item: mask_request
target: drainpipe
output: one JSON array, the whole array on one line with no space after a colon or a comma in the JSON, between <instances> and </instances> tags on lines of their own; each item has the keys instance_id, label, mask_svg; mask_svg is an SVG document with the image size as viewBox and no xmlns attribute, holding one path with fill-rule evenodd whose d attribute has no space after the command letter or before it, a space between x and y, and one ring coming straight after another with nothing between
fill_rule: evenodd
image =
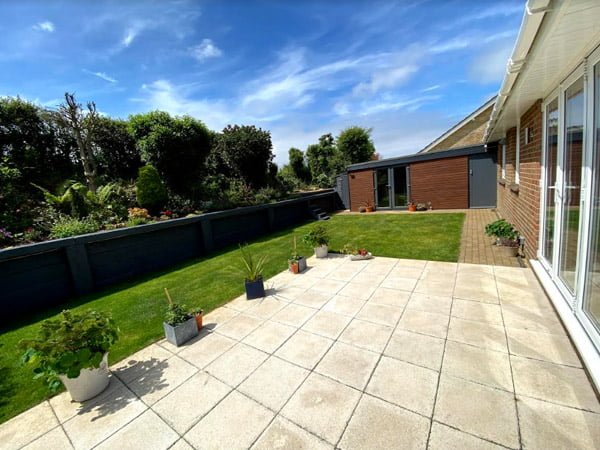
<instances>
[{"instance_id":1,"label":"drainpipe","mask_svg":"<svg viewBox=\"0 0 600 450\"><path fill-rule=\"evenodd\" d=\"M499 117L517 79L519 74L526 64L528 55L545 15L551 8L552 0L528 0L526 6L519 32L512 54L507 63L506 73L487 125L484 137L484 142L487 142L498 121Z\"/></svg>"}]
</instances>

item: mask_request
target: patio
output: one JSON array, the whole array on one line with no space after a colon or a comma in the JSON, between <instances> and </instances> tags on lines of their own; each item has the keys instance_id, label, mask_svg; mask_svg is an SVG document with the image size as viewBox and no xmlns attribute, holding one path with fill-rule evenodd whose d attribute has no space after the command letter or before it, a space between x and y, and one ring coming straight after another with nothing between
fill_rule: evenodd
<instances>
[{"instance_id":1,"label":"patio","mask_svg":"<svg viewBox=\"0 0 600 450\"><path fill-rule=\"evenodd\" d=\"M481 265L406 260L378 257L369 261L353 261L335 256L323 260L309 259L309 270L300 276L284 272L268 280L269 297L249 302L243 296L205 316L205 329L197 339L178 349L161 340L112 367L113 375L108 391L82 405L71 403L66 393L56 396L0 426L1 448L224 448L310 448L446 448L600 448L600 403L561 324L530 269Z\"/></svg>"}]
</instances>

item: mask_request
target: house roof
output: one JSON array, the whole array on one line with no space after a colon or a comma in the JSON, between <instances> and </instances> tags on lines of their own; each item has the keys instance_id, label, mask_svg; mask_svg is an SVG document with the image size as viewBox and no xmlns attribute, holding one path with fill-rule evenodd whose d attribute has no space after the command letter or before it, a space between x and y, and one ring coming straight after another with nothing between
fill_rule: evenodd
<instances>
[{"instance_id":1,"label":"house roof","mask_svg":"<svg viewBox=\"0 0 600 450\"><path fill-rule=\"evenodd\" d=\"M426 153L418 153L404 156L353 164L347 167L348 172L394 166L397 165L403 165L417 162L448 158L483 153L485 153L490 145L481 144L479 145L471 146Z\"/></svg>"},{"instance_id":2,"label":"house roof","mask_svg":"<svg viewBox=\"0 0 600 450\"><path fill-rule=\"evenodd\" d=\"M553 92L600 42L600 2L596 0L529 0L526 5L519 34L507 66L506 73L485 132L485 142L495 141L504 137L508 129L515 127L520 118L537 100L549 97Z\"/></svg>"},{"instance_id":3,"label":"house roof","mask_svg":"<svg viewBox=\"0 0 600 450\"><path fill-rule=\"evenodd\" d=\"M477 131L480 126L485 126L489 119L496 97L495 95L467 116L453 126L417 153L437 152L443 151L453 147L452 142L445 142L453 139L454 143L463 141L469 139L472 141L467 144L474 145L483 143L483 132L477 135Z\"/></svg>"}]
</instances>

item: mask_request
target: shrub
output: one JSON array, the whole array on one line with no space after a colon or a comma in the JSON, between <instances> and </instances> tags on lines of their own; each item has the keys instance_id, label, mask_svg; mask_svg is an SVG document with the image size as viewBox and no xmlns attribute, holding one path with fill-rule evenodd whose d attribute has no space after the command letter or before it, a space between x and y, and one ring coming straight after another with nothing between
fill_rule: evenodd
<instances>
[{"instance_id":1,"label":"shrub","mask_svg":"<svg viewBox=\"0 0 600 450\"><path fill-rule=\"evenodd\" d=\"M504 219L499 219L485 226L485 231L486 235L495 237L502 240L513 240L517 239L518 235L518 231L509 223Z\"/></svg>"},{"instance_id":2,"label":"shrub","mask_svg":"<svg viewBox=\"0 0 600 450\"><path fill-rule=\"evenodd\" d=\"M85 218L81 219L65 216L61 216L51 228L50 237L55 239L60 238L65 238L94 232L99 230L99 224L90 218Z\"/></svg>"},{"instance_id":3,"label":"shrub","mask_svg":"<svg viewBox=\"0 0 600 450\"><path fill-rule=\"evenodd\" d=\"M79 376L81 369L92 368L98 368L104 355L117 340L119 330L109 315L93 311L77 313L65 309L58 318L45 320L42 324L37 337L33 339L23 340L19 343L20 347L26 349L21 361L34 365L34 379L44 378L52 391L56 391L61 385L58 375L65 375L69 378L75 378Z\"/></svg>"},{"instance_id":4,"label":"shrub","mask_svg":"<svg viewBox=\"0 0 600 450\"><path fill-rule=\"evenodd\" d=\"M169 293L167 288L163 288L168 301L168 306L165 315L165 322L170 325L174 327L185 322L191 318L191 314L187 312L185 305L181 304L174 303Z\"/></svg>"},{"instance_id":5,"label":"shrub","mask_svg":"<svg viewBox=\"0 0 600 450\"><path fill-rule=\"evenodd\" d=\"M245 276L246 281L253 282L261 278L267 260L267 256L254 257L247 245L240 245L240 249L243 265L243 269Z\"/></svg>"},{"instance_id":6,"label":"shrub","mask_svg":"<svg viewBox=\"0 0 600 450\"><path fill-rule=\"evenodd\" d=\"M318 224L311 229L303 238L303 242L308 245L314 248L320 246L324 245L328 245L330 239L329 235L325 226Z\"/></svg>"},{"instance_id":7,"label":"shrub","mask_svg":"<svg viewBox=\"0 0 600 450\"><path fill-rule=\"evenodd\" d=\"M139 169L139 174L136 183L136 189L137 201L140 206L147 209L154 214L158 213L162 207L166 204L168 198L166 189L160 178L158 171L152 165L147 165Z\"/></svg>"}]
</instances>

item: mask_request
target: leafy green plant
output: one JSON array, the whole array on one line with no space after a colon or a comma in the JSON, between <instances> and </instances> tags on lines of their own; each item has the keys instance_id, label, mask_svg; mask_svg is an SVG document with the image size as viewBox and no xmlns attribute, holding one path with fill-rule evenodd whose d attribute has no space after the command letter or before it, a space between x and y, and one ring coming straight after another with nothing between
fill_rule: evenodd
<instances>
[{"instance_id":1,"label":"leafy green plant","mask_svg":"<svg viewBox=\"0 0 600 450\"><path fill-rule=\"evenodd\" d=\"M243 268L245 275L245 279L250 282L256 281L261 278L267 260L267 256L254 257L248 249L248 245L240 246L240 250L243 264Z\"/></svg>"},{"instance_id":2,"label":"leafy green plant","mask_svg":"<svg viewBox=\"0 0 600 450\"><path fill-rule=\"evenodd\" d=\"M163 288L168 301L168 306L165 315L165 322L170 325L174 327L183 323L190 319L193 316L187 312L185 305L181 304L174 303L169 293L167 288Z\"/></svg>"},{"instance_id":3,"label":"leafy green plant","mask_svg":"<svg viewBox=\"0 0 600 450\"><path fill-rule=\"evenodd\" d=\"M84 218L80 219L67 216L61 216L51 228L50 237L55 239L60 238L65 238L98 231L100 227L95 221L90 218Z\"/></svg>"},{"instance_id":4,"label":"leafy green plant","mask_svg":"<svg viewBox=\"0 0 600 450\"><path fill-rule=\"evenodd\" d=\"M485 226L485 231L486 235L495 237L501 240L516 240L519 234L517 230L509 223L504 219L499 219Z\"/></svg>"},{"instance_id":5,"label":"leafy green plant","mask_svg":"<svg viewBox=\"0 0 600 450\"><path fill-rule=\"evenodd\" d=\"M168 194L157 170L152 165L147 165L140 168L138 177L136 183L136 191L137 201L140 206L147 209L153 213L157 213L168 202Z\"/></svg>"},{"instance_id":6,"label":"leafy green plant","mask_svg":"<svg viewBox=\"0 0 600 450\"><path fill-rule=\"evenodd\" d=\"M312 247L316 247L329 244L330 238L329 234L326 227L324 225L318 224L311 229L303 238L303 242L308 245Z\"/></svg>"},{"instance_id":7,"label":"leafy green plant","mask_svg":"<svg viewBox=\"0 0 600 450\"><path fill-rule=\"evenodd\" d=\"M98 368L104 355L118 339L119 330L110 315L94 311L78 313L65 310L56 318L47 320L42 323L36 338L32 339L24 339L19 342L19 347L26 350L21 359L23 363L33 365L34 379L43 378L54 393L61 385L58 375L66 375L69 379L78 377L82 369Z\"/></svg>"},{"instance_id":8,"label":"leafy green plant","mask_svg":"<svg viewBox=\"0 0 600 450\"><path fill-rule=\"evenodd\" d=\"M87 186L82 183L72 180L68 180L63 185L58 194L54 194L40 186L33 185L41 190L47 203L54 208L63 213L68 214L74 217L81 218L87 216L96 207L98 202L96 196L89 190Z\"/></svg>"}]
</instances>

